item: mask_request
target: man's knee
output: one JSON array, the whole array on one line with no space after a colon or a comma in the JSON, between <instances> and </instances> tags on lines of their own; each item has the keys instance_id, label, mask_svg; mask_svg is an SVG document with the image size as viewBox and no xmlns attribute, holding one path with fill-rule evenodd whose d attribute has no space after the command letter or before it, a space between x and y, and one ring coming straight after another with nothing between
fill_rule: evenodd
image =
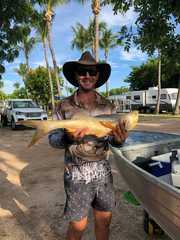
<instances>
[{"instance_id":1,"label":"man's knee","mask_svg":"<svg viewBox=\"0 0 180 240\"><path fill-rule=\"evenodd\" d=\"M95 226L98 228L108 228L111 222L112 214L111 212L105 212L95 211L94 217L95 215Z\"/></svg>"},{"instance_id":2,"label":"man's knee","mask_svg":"<svg viewBox=\"0 0 180 240\"><path fill-rule=\"evenodd\" d=\"M81 235L84 231L86 229L87 223L87 218L85 218L79 221L73 221L69 223L69 231L74 234L77 235Z\"/></svg>"}]
</instances>

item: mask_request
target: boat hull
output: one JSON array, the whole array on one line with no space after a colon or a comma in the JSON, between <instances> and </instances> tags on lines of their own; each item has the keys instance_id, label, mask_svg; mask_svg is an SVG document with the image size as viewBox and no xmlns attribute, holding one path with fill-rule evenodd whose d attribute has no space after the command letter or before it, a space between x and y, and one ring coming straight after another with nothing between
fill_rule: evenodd
<instances>
[{"instance_id":1,"label":"boat hull","mask_svg":"<svg viewBox=\"0 0 180 240\"><path fill-rule=\"evenodd\" d=\"M120 148L120 149L112 147L112 151L116 160L117 165L124 179L127 183L130 189L142 206L149 214L161 227L172 239L176 240L180 240L180 190L162 181L158 178L150 174L144 170L133 163L135 161L147 158L147 159L152 156L156 153L162 154L170 151L174 148L180 148L180 137L175 139L174 140L172 135L172 139L165 140L152 143L140 144Z\"/></svg>"}]
</instances>

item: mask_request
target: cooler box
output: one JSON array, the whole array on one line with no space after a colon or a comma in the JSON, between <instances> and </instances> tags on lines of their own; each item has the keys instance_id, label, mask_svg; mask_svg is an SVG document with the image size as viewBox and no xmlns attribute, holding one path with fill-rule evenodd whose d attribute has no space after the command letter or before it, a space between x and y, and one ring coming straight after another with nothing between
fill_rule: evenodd
<instances>
[{"instance_id":1,"label":"cooler box","mask_svg":"<svg viewBox=\"0 0 180 240\"><path fill-rule=\"evenodd\" d=\"M148 172L164 181L169 184L172 184L171 171L170 154L172 153L167 153L165 154L159 155L152 157L148 165Z\"/></svg>"}]
</instances>

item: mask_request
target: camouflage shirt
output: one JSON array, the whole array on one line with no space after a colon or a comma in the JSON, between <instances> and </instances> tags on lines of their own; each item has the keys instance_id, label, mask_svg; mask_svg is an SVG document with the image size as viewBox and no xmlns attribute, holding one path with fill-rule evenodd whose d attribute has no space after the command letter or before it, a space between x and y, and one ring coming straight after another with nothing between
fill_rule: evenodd
<instances>
[{"instance_id":1,"label":"camouflage shirt","mask_svg":"<svg viewBox=\"0 0 180 240\"><path fill-rule=\"evenodd\" d=\"M108 159L109 146L109 142L112 143L114 139L107 137L100 138L92 137L84 137L81 142L77 142L70 139L68 135L64 129L59 129L54 131L49 134L49 141L52 146L58 148L65 148L65 164L72 167L75 166L81 167L83 170L87 164L92 171L95 164L95 169L97 169L97 164L103 161ZM77 90L74 94L60 102L56 110L54 117L56 119L62 120L63 119L71 119L75 113L83 112L91 116L95 116L105 114L111 114L115 113L115 109L114 105L112 105L110 101L106 99L96 92L95 91L96 96L96 100L94 105L91 110L86 109L84 105L79 102L77 97L78 93ZM105 169L106 173L110 171L108 164ZM79 168L76 168L76 174L76 178L79 178L77 172ZM92 175L96 176L97 171L93 171ZM99 171L98 175L102 175L102 171ZM84 171L85 173L90 172L88 171ZM85 125L81 127L86 127Z\"/></svg>"}]
</instances>

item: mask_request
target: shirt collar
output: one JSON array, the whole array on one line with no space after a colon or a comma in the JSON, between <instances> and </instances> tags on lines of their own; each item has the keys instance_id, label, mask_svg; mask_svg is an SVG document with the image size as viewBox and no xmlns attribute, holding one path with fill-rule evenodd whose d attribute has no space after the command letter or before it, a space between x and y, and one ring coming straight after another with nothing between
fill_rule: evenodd
<instances>
[{"instance_id":1,"label":"shirt collar","mask_svg":"<svg viewBox=\"0 0 180 240\"><path fill-rule=\"evenodd\" d=\"M96 103L98 104L102 104L102 105L106 104L106 100L105 102L104 98L102 98L102 96L98 93L95 91L96 97ZM78 91L77 89L73 95L73 101L75 105L80 106L81 106L81 105L78 100Z\"/></svg>"}]
</instances>

